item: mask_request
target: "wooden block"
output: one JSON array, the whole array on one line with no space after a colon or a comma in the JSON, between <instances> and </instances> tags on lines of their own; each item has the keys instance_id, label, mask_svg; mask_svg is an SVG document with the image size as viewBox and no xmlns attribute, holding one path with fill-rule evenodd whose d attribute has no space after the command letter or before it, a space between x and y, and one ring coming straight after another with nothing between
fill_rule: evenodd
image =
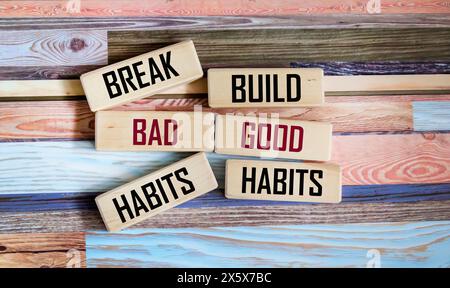
<instances>
[{"instance_id":1,"label":"wooden block","mask_svg":"<svg viewBox=\"0 0 450 288\"><path fill-rule=\"evenodd\" d=\"M323 74L323 69L309 68L305 69L301 68L228 68L223 69L208 69L208 98L209 106L216 108L233 107L233 108L244 107L299 107L304 106L319 105L324 103Z\"/></svg>"},{"instance_id":2,"label":"wooden block","mask_svg":"<svg viewBox=\"0 0 450 288\"><path fill-rule=\"evenodd\" d=\"M114 151L208 151L212 152L214 148L214 113L191 112L121 111L98 111L95 117L95 141L97 150Z\"/></svg>"},{"instance_id":3,"label":"wooden block","mask_svg":"<svg viewBox=\"0 0 450 288\"><path fill-rule=\"evenodd\" d=\"M226 172L225 197L233 199L242 199L284 201L301 202L336 203L341 202L342 195L341 190L341 170L339 166L332 164L265 161L245 160L226 160Z\"/></svg>"},{"instance_id":4,"label":"wooden block","mask_svg":"<svg viewBox=\"0 0 450 288\"><path fill-rule=\"evenodd\" d=\"M152 95L175 86L193 81L202 77L203 73L194 45L192 41L185 41L174 45L169 46L116 63L81 75L81 82L91 109L93 111L101 110Z\"/></svg>"},{"instance_id":5,"label":"wooden block","mask_svg":"<svg viewBox=\"0 0 450 288\"><path fill-rule=\"evenodd\" d=\"M324 161L328 161L331 156L331 147L332 125L328 123L309 121L285 120L285 119L261 117L225 115L216 115L215 142L215 152L221 154L265 157L266 158L285 158Z\"/></svg>"},{"instance_id":6,"label":"wooden block","mask_svg":"<svg viewBox=\"0 0 450 288\"><path fill-rule=\"evenodd\" d=\"M117 231L130 226L169 209L206 193L219 187L205 153L201 152L170 165L155 172L114 189L96 197L95 201L108 231Z\"/></svg>"}]
</instances>

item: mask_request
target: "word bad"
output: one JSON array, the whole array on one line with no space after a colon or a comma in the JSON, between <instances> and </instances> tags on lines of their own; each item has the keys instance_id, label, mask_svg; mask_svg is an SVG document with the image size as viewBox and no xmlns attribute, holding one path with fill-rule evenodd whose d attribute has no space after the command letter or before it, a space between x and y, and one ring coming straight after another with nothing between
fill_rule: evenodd
<instances>
[{"instance_id":1,"label":"word bad","mask_svg":"<svg viewBox=\"0 0 450 288\"><path fill-rule=\"evenodd\" d=\"M164 90L175 86L193 81L202 77L203 73L194 45L192 41L185 41L174 45L169 46L116 63L81 75L80 79L90 107L92 111L97 111L152 95Z\"/></svg>"},{"instance_id":2,"label":"word bad","mask_svg":"<svg viewBox=\"0 0 450 288\"><path fill-rule=\"evenodd\" d=\"M204 153L198 153L155 172L112 190L96 197L97 206L102 216L104 223L109 231L116 231L130 226L148 218L206 193L218 187L218 185L208 161Z\"/></svg>"},{"instance_id":3,"label":"word bad","mask_svg":"<svg viewBox=\"0 0 450 288\"><path fill-rule=\"evenodd\" d=\"M323 71L319 69L287 68L244 68L240 69L208 69L208 99L210 107L295 107L322 104L324 102L323 81Z\"/></svg>"},{"instance_id":4,"label":"word bad","mask_svg":"<svg viewBox=\"0 0 450 288\"><path fill-rule=\"evenodd\" d=\"M100 111L96 113L96 146L97 150L117 151L213 151L214 145L214 113L188 112L168 112L146 111Z\"/></svg>"},{"instance_id":5,"label":"word bad","mask_svg":"<svg viewBox=\"0 0 450 288\"><path fill-rule=\"evenodd\" d=\"M264 157L273 158L286 158L325 161L329 160L331 156L331 140L332 128L331 124L318 122L290 120L244 116L222 115L216 115L216 124L215 152L221 154Z\"/></svg>"},{"instance_id":6,"label":"word bad","mask_svg":"<svg viewBox=\"0 0 450 288\"><path fill-rule=\"evenodd\" d=\"M226 198L263 200L313 202L332 203L337 203L341 201L341 172L339 166L331 164L321 164L267 161L237 160L227 160L226 165Z\"/></svg>"}]
</instances>

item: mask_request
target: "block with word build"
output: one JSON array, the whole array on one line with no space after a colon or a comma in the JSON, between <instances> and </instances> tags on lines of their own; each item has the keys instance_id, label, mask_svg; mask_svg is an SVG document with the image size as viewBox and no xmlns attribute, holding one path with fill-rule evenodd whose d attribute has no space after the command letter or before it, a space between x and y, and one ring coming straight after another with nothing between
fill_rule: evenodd
<instances>
[{"instance_id":1,"label":"block with word build","mask_svg":"<svg viewBox=\"0 0 450 288\"><path fill-rule=\"evenodd\" d=\"M324 103L323 75L323 69L313 68L217 68L208 70L208 98L209 106L216 108L277 107L293 107L312 106L319 105Z\"/></svg>"},{"instance_id":2,"label":"block with word build","mask_svg":"<svg viewBox=\"0 0 450 288\"><path fill-rule=\"evenodd\" d=\"M81 82L91 110L96 111L101 110L152 95L164 90L170 88L193 81L202 77L203 73L194 45L192 41L185 41L125 60L81 75Z\"/></svg>"},{"instance_id":3,"label":"block with word build","mask_svg":"<svg viewBox=\"0 0 450 288\"><path fill-rule=\"evenodd\" d=\"M205 153L200 152L152 173L100 195L95 198L96 203L106 227L110 231L117 231L130 226L185 202L204 194L219 187Z\"/></svg>"},{"instance_id":4,"label":"block with word build","mask_svg":"<svg viewBox=\"0 0 450 288\"><path fill-rule=\"evenodd\" d=\"M97 150L110 151L209 151L213 151L214 147L214 123L215 113L189 112L143 111L98 111L95 116L95 141Z\"/></svg>"},{"instance_id":5,"label":"block with word build","mask_svg":"<svg viewBox=\"0 0 450 288\"><path fill-rule=\"evenodd\" d=\"M225 197L235 199L269 200L276 201L308 202L327 203L339 203L341 200L341 170L339 165L319 163L282 162L272 161L238 160L227 160L226 163Z\"/></svg>"},{"instance_id":6,"label":"block with word build","mask_svg":"<svg viewBox=\"0 0 450 288\"><path fill-rule=\"evenodd\" d=\"M326 161L331 158L332 125L328 123L317 122L313 121L305 121L289 120L276 118L230 115L216 115L215 142L215 152L221 154L249 156L254 156L266 158L282 158Z\"/></svg>"}]
</instances>

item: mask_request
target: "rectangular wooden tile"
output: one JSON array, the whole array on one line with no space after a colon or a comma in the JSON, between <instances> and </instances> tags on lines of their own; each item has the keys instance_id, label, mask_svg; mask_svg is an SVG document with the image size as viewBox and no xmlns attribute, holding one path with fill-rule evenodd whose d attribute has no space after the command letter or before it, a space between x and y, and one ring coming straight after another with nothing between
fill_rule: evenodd
<instances>
[{"instance_id":1,"label":"rectangular wooden tile","mask_svg":"<svg viewBox=\"0 0 450 288\"><path fill-rule=\"evenodd\" d=\"M237 107L298 107L324 104L323 76L323 70L312 68L307 69L299 68L218 68L208 70L208 96L209 106L214 108Z\"/></svg>"},{"instance_id":2,"label":"rectangular wooden tile","mask_svg":"<svg viewBox=\"0 0 450 288\"><path fill-rule=\"evenodd\" d=\"M302 202L331 203L337 203L341 202L342 195L341 188L341 168L337 165L332 164L266 161L244 160L226 160L225 197L235 199L264 200Z\"/></svg>"},{"instance_id":3,"label":"rectangular wooden tile","mask_svg":"<svg viewBox=\"0 0 450 288\"><path fill-rule=\"evenodd\" d=\"M169 209L206 193L218 187L217 182L205 153L201 152L170 165L146 176L140 178L96 197L95 201L99 209L105 225L109 231L116 231L130 226Z\"/></svg>"},{"instance_id":4,"label":"rectangular wooden tile","mask_svg":"<svg viewBox=\"0 0 450 288\"><path fill-rule=\"evenodd\" d=\"M262 117L245 116L223 115L216 115L215 142L215 152L221 154L249 156L255 156L269 158L283 158L326 161L330 159L331 155L331 147L332 125L328 123L309 121L301 121Z\"/></svg>"},{"instance_id":5,"label":"rectangular wooden tile","mask_svg":"<svg viewBox=\"0 0 450 288\"><path fill-rule=\"evenodd\" d=\"M191 112L139 111L98 111L95 117L95 141L97 150L120 151L213 151L214 147L214 113Z\"/></svg>"},{"instance_id":6,"label":"rectangular wooden tile","mask_svg":"<svg viewBox=\"0 0 450 288\"><path fill-rule=\"evenodd\" d=\"M80 78L90 107L92 111L97 111L152 95L164 90L199 79L203 76L203 72L194 45L192 41L184 41L179 43L169 46L147 53L83 74Z\"/></svg>"}]
</instances>

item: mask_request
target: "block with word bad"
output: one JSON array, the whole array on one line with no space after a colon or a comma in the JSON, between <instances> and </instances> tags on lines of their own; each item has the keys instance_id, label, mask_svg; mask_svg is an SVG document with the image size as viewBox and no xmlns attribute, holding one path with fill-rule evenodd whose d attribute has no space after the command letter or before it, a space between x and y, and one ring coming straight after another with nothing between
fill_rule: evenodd
<instances>
[{"instance_id":1,"label":"block with word bad","mask_svg":"<svg viewBox=\"0 0 450 288\"><path fill-rule=\"evenodd\" d=\"M328 161L331 157L332 125L328 123L309 121L288 120L271 117L263 117L231 115L216 115L215 142L215 152L221 154L249 156L254 156L266 158L281 158L311 160L322 161Z\"/></svg>"},{"instance_id":2,"label":"block with word bad","mask_svg":"<svg viewBox=\"0 0 450 288\"><path fill-rule=\"evenodd\" d=\"M219 187L210 165L204 152L200 152L152 173L100 195L96 197L95 201L108 231L117 231L123 229L192 199L204 194Z\"/></svg>"},{"instance_id":3,"label":"block with word bad","mask_svg":"<svg viewBox=\"0 0 450 288\"><path fill-rule=\"evenodd\" d=\"M185 41L125 60L81 75L81 82L91 110L96 111L101 110L150 96L167 89L196 80L203 76L203 72L194 45L192 41Z\"/></svg>"},{"instance_id":4,"label":"block with word bad","mask_svg":"<svg viewBox=\"0 0 450 288\"><path fill-rule=\"evenodd\" d=\"M291 107L314 106L319 105L324 103L323 75L323 70L318 68L217 68L208 70L208 98L209 106L216 108L276 107Z\"/></svg>"},{"instance_id":5,"label":"block with word bad","mask_svg":"<svg viewBox=\"0 0 450 288\"><path fill-rule=\"evenodd\" d=\"M226 172L225 197L235 199L269 200L276 201L308 202L325 203L339 203L341 200L341 170L339 166L334 164L314 163L285 162L269 161L246 160L226 160Z\"/></svg>"},{"instance_id":6,"label":"block with word bad","mask_svg":"<svg viewBox=\"0 0 450 288\"><path fill-rule=\"evenodd\" d=\"M110 151L177 151L181 152L194 151L213 151L214 147L214 127L215 113L189 112L147 111L98 111L95 116L95 141L97 150Z\"/></svg>"}]
</instances>

